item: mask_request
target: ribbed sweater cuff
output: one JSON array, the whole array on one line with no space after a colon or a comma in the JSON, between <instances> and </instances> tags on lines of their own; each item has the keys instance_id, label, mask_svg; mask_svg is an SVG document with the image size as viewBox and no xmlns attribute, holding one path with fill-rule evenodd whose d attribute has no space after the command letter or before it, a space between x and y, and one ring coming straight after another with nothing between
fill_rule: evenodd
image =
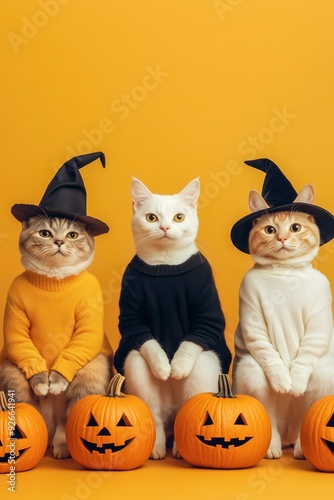
<instances>
[{"instance_id":1,"label":"ribbed sweater cuff","mask_svg":"<svg viewBox=\"0 0 334 500\"><path fill-rule=\"evenodd\" d=\"M56 360L54 364L50 369L59 372L68 382L72 381L77 372L81 367L78 363L64 359L58 359L60 360Z\"/></svg>"},{"instance_id":2,"label":"ribbed sweater cuff","mask_svg":"<svg viewBox=\"0 0 334 500\"><path fill-rule=\"evenodd\" d=\"M25 374L26 378L29 380L30 378L38 373L44 372L48 372L48 370L45 360L40 360L42 361L38 363L33 365L27 366L22 366L22 369Z\"/></svg>"}]
</instances>

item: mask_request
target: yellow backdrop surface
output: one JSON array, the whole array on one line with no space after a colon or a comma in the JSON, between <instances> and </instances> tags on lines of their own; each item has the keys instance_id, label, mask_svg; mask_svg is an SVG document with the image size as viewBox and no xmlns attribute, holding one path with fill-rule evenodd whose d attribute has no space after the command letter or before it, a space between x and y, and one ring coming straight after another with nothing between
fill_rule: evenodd
<instances>
[{"instance_id":1,"label":"yellow backdrop surface","mask_svg":"<svg viewBox=\"0 0 334 500\"><path fill-rule=\"evenodd\" d=\"M329 0L94 0L2 0L0 48L2 64L1 95L0 241L1 265L0 309L2 316L8 287L15 276L22 271L18 249L19 224L9 212L14 203L38 204L49 182L59 167L72 156L98 150L105 152L107 165L104 171L98 162L81 169L88 195L88 214L101 219L110 226L110 233L96 238L96 257L90 269L100 281L103 291L105 311L105 327L114 349L118 342L118 302L122 272L135 252L130 227L131 213L130 184L132 176L139 178L154 192L169 194L180 191L190 180L199 176L201 182L199 246L212 265L227 323L226 334L229 345L233 350L233 335L238 319L238 288L243 275L252 264L250 258L233 247L229 235L232 224L249 211L247 201L250 188L261 190L264 175L244 165L246 158L269 157L278 164L298 191L309 181L314 185L317 204L334 213L333 172L334 67L333 62L334 32L333 27L334 3ZM334 283L334 246L332 242L322 248L315 264ZM97 497L99 489L91 489L91 494Z\"/></svg>"}]
</instances>

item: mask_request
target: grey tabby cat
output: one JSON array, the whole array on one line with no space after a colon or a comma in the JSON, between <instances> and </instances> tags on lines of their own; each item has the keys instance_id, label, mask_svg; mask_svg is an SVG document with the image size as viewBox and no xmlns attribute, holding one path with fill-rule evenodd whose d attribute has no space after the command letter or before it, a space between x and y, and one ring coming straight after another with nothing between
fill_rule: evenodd
<instances>
[{"instance_id":1,"label":"grey tabby cat","mask_svg":"<svg viewBox=\"0 0 334 500\"><path fill-rule=\"evenodd\" d=\"M47 423L54 456L59 459L69 457L65 437L66 417L72 406L85 395L97 393L105 393L111 374L110 358L111 352L107 339L103 338L102 311L96 313L91 325L92 316L85 309L91 306L100 296L99 286L96 279L85 270L93 260L94 252L94 237L87 231L84 223L54 217L36 216L23 223L19 245L22 263L27 270L14 281L9 291L4 321L4 335L5 345L2 355L3 361L0 374L0 384L3 390L15 390L16 400L30 403L40 410ZM43 359L47 368L28 378L32 369L25 357L27 352L31 356L37 368L43 367ZM67 378L58 371L51 368L55 366L67 375ZM42 332L36 331L42 324L46 330ZM66 329L63 334L58 331L61 327ZM75 371L73 378L73 366Z\"/></svg>"},{"instance_id":2,"label":"grey tabby cat","mask_svg":"<svg viewBox=\"0 0 334 500\"><path fill-rule=\"evenodd\" d=\"M23 224L18 243L25 271L14 279L8 292L4 318L4 345L0 360L0 386L2 390L15 392L16 401L28 402L38 408L46 420L55 458L69 457L65 436L66 418L72 406L86 394L105 393L113 368L112 363L113 353L103 329L103 301L101 288L96 278L86 270L94 258L94 237L110 230L105 223L86 214L86 191L79 170L83 166L99 158L104 167L106 161L102 152L73 157L61 167L50 183L39 205L17 204L12 207L12 215Z\"/></svg>"}]
</instances>

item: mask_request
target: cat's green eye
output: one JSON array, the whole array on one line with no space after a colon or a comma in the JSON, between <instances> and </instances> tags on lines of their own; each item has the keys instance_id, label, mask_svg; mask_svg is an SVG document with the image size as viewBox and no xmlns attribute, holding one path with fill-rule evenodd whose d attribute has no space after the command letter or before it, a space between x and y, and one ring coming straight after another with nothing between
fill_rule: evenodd
<instances>
[{"instance_id":1,"label":"cat's green eye","mask_svg":"<svg viewBox=\"0 0 334 500\"><path fill-rule=\"evenodd\" d=\"M290 226L290 231L294 233L296 233L300 231L301 229L301 225L297 223L295 223Z\"/></svg>"},{"instance_id":2,"label":"cat's green eye","mask_svg":"<svg viewBox=\"0 0 334 500\"><path fill-rule=\"evenodd\" d=\"M185 219L185 215L183 213L179 213L174 216L174 221L177 222L181 222Z\"/></svg>"},{"instance_id":3,"label":"cat's green eye","mask_svg":"<svg viewBox=\"0 0 334 500\"><path fill-rule=\"evenodd\" d=\"M39 235L43 238L49 238L53 235L52 234L49 230L44 229L39 231Z\"/></svg>"},{"instance_id":4,"label":"cat's green eye","mask_svg":"<svg viewBox=\"0 0 334 500\"><path fill-rule=\"evenodd\" d=\"M154 214L152 213L148 213L146 216L146 220L151 223L153 223L157 221L158 221L158 217Z\"/></svg>"},{"instance_id":5,"label":"cat's green eye","mask_svg":"<svg viewBox=\"0 0 334 500\"><path fill-rule=\"evenodd\" d=\"M266 234L271 235L275 233L276 233L276 229L273 226L269 225L267 226L265 226L264 230Z\"/></svg>"},{"instance_id":6,"label":"cat's green eye","mask_svg":"<svg viewBox=\"0 0 334 500\"><path fill-rule=\"evenodd\" d=\"M80 234L74 231L72 231L67 234L67 238L73 240L78 238L79 235Z\"/></svg>"}]
</instances>

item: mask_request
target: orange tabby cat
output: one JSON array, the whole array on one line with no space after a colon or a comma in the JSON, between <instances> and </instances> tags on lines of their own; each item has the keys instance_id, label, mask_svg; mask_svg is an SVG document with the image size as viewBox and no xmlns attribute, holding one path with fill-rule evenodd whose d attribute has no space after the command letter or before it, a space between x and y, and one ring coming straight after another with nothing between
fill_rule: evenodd
<instances>
[{"instance_id":1,"label":"orange tabby cat","mask_svg":"<svg viewBox=\"0 0 334 500\"><path fill-rule=\"evenodd\" d=\"M334 353L332 307L332 299L329 281L322 273L312 267L311 262L317 254L320 242L319 230L312 216L296 211L280 211L262 215L253 222L248 241L250 254L256 265L246 273L240 288L240 319L235 338L234 386L236 392L248 394L260 400L269 414L272 427L272 440L267 453L267 458L277 458L281 456L283 443L294 444L294 457L303 458L299 437L300 426L305 412L314 401L325 395L334 394ZM259 193L251 191L249 201L251 212L265 210L269 207ZM313 203L313 189L309 184L301 192L295 201Z\"/></svg>"}]
</instances>

